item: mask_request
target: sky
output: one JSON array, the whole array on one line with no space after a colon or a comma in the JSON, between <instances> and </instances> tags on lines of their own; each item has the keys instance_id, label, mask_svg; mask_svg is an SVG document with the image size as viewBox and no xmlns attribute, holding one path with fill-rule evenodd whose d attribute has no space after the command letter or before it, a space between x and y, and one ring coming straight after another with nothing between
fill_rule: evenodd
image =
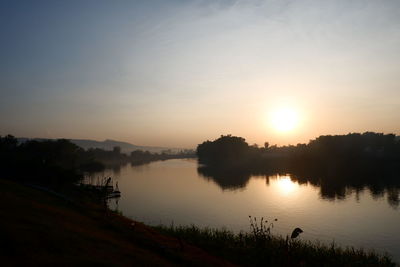
<instances>
[{"instance_id":1,"label":"sky","mask_svg":"<svg viewBox=\"0 0 400 267\"><path fill-rule=\"evenodd\" d=\"M400 1L349 0L327 1L289 0L241 1L219 0L153 1L88 1L4 1L0 1L0 135L11 134L19 137L111 139L146 145L193 148L200 143L227 134L244 137L249 144L267 142L280 145L304 143L320 135L370 131L400 134ZM281 132L271 126L269 115L281 107L288 107L297 113L298 125L291 131Z\"/></svg>"}]
</instances>

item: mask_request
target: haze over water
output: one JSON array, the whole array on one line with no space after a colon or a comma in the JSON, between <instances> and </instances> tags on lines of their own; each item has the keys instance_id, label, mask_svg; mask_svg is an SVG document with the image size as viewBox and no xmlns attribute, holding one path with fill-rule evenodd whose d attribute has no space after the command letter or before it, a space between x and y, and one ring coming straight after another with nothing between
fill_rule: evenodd
<instances>
[{"instance_id":1,"label":"haze over water","mask_svg":"<svg viewBox=\"0 0 400 267\"><path fill-rule=\"evenodd\" d=\"M186 225L194 224L201 227L224 227L236 231L249 231L249 215L269 220L278 219L274 224L273 233L283 235L290 234L295 227L305 230L300 239L311 240L319 240L326 243L333 242L345 246L353 245L357 247L371 248L381 251L386 251L393 255L396 260L400 261L400 252L397 247L400 242L400 220L399 203L391 202L386 191L374 195L366 188L358 192L348 189L346 196L340 199L329 198L322 192L320 187L306 183L300 184L289 175L253 176L243 185L222 188L213 178L202 176L197 170L197 161L181 159L158 162L134 167L127 165L116 171L108 171L91 175L94 182L99 178L110 175L117 181L122 194L117 206L112 202L111 207L120 209L124 215L151 225L165 224Z\"/></svg>"}]
</instances>

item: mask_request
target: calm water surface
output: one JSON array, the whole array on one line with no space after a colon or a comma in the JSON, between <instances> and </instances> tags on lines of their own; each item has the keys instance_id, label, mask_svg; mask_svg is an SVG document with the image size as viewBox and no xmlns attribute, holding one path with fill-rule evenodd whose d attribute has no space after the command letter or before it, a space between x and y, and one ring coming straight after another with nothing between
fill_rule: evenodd
<instances>
[{"instance_id":1,"label":"calm water surface","mask_svg":"<svg viewBox=\"0 0 400 267\"><path fill-rule=\"evenodd\" d=\"M127 165L117 170L108 170L102 173L91 175L91 179L95 180L106 176L112 176L118 183L122 196L117 203L111 203L112 208L117 207L127 217L152 225L164 224L187 225L194 224L201 227L223 227L236 231L249 231L249 216L263 217L269 220L278 219L272 231L276 234L287 235L297 226L305 231L300 238L308 240L318 240L322 242L334 242L343 246L350 245L366 248L372 248L378 251L386 251L393 256L396 261L400 263L400 208L392 203L386 191L378 196L372 195L367 189L356 192L348 191L344 199L323 199L319 186L314 186L308 183L299 184L289 175L259 176L252 176L241 188L225 189L216 183L213 179L207 178L198 173L196 160L184 160L180 159L156 162L146 165L134 167Z\"/></svg>"}]
</instances>

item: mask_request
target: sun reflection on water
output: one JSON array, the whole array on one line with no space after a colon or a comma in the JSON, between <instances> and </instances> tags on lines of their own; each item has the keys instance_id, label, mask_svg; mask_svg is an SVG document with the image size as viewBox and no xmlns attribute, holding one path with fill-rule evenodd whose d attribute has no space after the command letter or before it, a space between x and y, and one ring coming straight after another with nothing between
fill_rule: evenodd
<instances>
[{"instance_id":1,"label":"sun reflection on water","mask_svg":"<svg viewBox=\"0 0 400 267\"><path fill-rule=\"evenodd\" d=\"M294 192L299 188L299 184L297 182L293 182L290 177L289 175L284 175L282 176L278 175L277 174L276 179L277 186L281 193L285 195L288 195Z\"/></svg>"}]
</instances>

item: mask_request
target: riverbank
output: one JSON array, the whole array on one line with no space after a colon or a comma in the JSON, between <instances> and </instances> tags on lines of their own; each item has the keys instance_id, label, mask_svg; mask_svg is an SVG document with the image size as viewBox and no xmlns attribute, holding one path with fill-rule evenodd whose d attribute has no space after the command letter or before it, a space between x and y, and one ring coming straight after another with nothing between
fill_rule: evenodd
<instances>
[{"instance_id":1,"label":"riverbank","mask_svg":"<svg viewBox=\"0 0 400 267\"><path fill-rule=\"evenodd\" d=\"M389 256L376 253L371 251L349 247L345 248L339 247L333 243L329 245L313 242L309 242L295 239L298 233L285 237L271 235L271 222L257 222L251 217L252 223L251 222L252 231L249 233L241 233L237 234L231 231L224 229L219 229L199 228L195 226L160 226L155 228L160 232L184 240L201 248L218 257L226 259L240 266L398 266Z\"/></svg>"},{"instance_id":2,"label":"riverbank","mask_svg":"<svg viewBox=\"0 0 400 267\"><path fill-rule=\"evenodd\" d=\"M205 251L176 238L160 234L153 229L112 212L87 198L75 193L65 198L61 198L52 194L5 180L0 180L0 234L2 245L0 252L0 261L2 266L16 266L69 265L134 266L169 266L180 265L203 266L230 266L229 262L211 255Z\"/></svg>"},{"instance_id":3,"label":"riverbank","mask_svg":"<svg viewBox=\"0 0 400 267\"><path fill-rule=\"evenodd\" d=\"M251 234L239 236L226 231L201 230L195 227L173 228L152 228L124 217L91 200L90 196L81 195L85 192L63 193L68 195L62 198L52 194L5 180L0 180L0 234L4 247L0 252L0 261L4 266L21 265L71 265L93 264L117 266L121 265L152 266L186 265L195 266L232 266L231 262L240 265L256 265L269 263L273 266L309 266L316 265L335 266L339 263L343 266L396 266L388 257L359 250L345 250L321 246L316 244L297 242L285 243L283 239L269 236L273 242L257 239Z\"/></svg>"}]
</instances>

